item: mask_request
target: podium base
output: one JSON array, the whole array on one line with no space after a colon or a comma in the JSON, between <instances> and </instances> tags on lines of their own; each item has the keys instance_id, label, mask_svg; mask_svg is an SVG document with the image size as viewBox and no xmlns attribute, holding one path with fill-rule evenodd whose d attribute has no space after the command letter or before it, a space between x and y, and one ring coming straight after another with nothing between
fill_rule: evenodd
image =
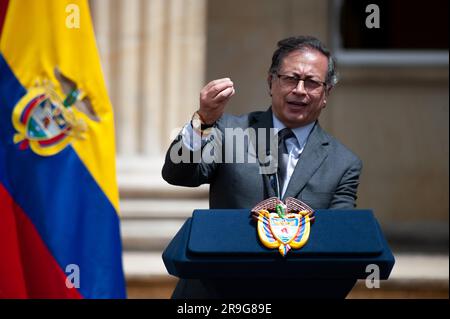
<instances>
[{"instance_id":1,"label":"podium base","mask_svg":"<svg viewBox=\"0 0 450 319\"><path fill-rule=\"evenodd\" d=\"M352 289L356 283L357 279L332 279L328 280L324 279L315 279L291 280L287 279L277 280L265 279L257 280L227 279L206 280L190 279L180 279L172 295L172 299L224 299L249 298L272 299L344 299Z\"/></svg>"}]
</instances>

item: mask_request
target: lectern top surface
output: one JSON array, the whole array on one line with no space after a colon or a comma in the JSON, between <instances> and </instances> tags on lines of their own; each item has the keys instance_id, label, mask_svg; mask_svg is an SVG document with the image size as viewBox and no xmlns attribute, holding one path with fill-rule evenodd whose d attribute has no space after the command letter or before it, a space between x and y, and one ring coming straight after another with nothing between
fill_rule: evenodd
<instances>
[{"instance_id":1,"label":"lectern top surface","mask_svg":"<svg viewBox=\"0 0 450 319\"><path fill-rule=\"evenodd\" d=\"M355 256L374 256L382 253L383 248L380 238L380 231L372 212L368 210L317 210L315 213L316 219L311 228L310 238L303 248L289 252L289 258L314 257L336 257L340 255L348 257ZM278 251L265 248L260 242L257 233L255 223L249 218L250 210L225 210L196 210L193 214L187 249L189 253L198 254L231 255L278 254Z\"/></svg>"}]
</instances>

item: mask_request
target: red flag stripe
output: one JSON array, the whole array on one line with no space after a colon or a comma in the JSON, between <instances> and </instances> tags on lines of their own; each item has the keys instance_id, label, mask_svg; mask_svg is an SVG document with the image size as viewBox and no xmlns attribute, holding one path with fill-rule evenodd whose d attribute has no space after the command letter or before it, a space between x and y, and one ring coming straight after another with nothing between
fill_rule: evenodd
<instances>
[{"instance_id":1,"label":"red flag stripe","mask_svg":"<svg viewBox=\"0 0 450 319\"><path fill-rule=\"evenodd\" d=\"M2 34L3 26L6 15L7 8L9 3L9 0L0 0L0 40Z\"/></svg>"},{"instance_id":2,"label":"red flag stripe","mask_svg":"<svg viewBox=\"0 0 450 319\"><path fill-rule=\"evenodd\" d=\"M37 232L34 226L20 207L14 201L2 184L0 184L0 225L0 234L2 234L0 242L0 283L0 298L83 298L76 288L68 288L65 283L66 279L66 275L54 259ZM80 285L82 285L82 278L80 275Z\"/></svg>"},{"instance_id":3,"label":"red flag stripe","mask_svg":"<svg viewBox=\"0 0 450 319\"><path fill-rule=\"evenodd\" d=\"M24 276L20 254L16 220L14 215L13 202L11 198L6 192L2 184L0 184L0 232L1 236L0 245L0 268L0 298L27 298L27 291L24 279Z\"/></svg>"}]
</instances>

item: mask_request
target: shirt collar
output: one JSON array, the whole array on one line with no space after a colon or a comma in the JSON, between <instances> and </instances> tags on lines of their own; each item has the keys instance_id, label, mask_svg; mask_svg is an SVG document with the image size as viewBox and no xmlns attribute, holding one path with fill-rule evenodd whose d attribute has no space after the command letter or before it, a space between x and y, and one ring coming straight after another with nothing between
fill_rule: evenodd
<instances>
[{"instance_id":1,"label":"shirt collar","mask_svg":"<svg viewBox=\"0 0 450 319\"><path fill-rule=\"evenodd\" d=\"M295 136L296 136L298 144L300 147L300 149L303 149L305 145L309 135L313 128L315 124L315 122L310 123L304 126L291 129ZM272 111L273 122L273 126L275 130L275 132L277 132L286 127L275 115Z\"/></svg>"}]
</instances>

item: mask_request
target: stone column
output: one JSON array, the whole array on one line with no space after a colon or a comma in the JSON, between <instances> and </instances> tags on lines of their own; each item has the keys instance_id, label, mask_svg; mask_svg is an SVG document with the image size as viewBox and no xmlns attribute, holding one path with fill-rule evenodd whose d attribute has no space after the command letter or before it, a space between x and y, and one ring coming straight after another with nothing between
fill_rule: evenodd
<instances>
[{"instance_id":1,"label":"stone column","mask_svg":"<svg viewBox=\"0 0 450 319\"><path fill-rule=\"evenodd\" d=\"M165 11L166 1L162 0L146 1L144 12L146 13L145 34L143 38L144 47L144 51L142 83L143 89L142 99L143 115L141 123L143 127L142 142L142 151L145 156L156 156L160 155L162 151L161 147L163 132L163 122L166 115L163 111L164 99L164 79L166 74L165 67L165 44L167 40L165 34L166 27Z\"/></svg>"},{"instance_id":2,"label":"stone column","mask_svg":"<svg viewBox=\"0 0 450 319\"><path fill-rule=\"evenodd\" d=\"M116 103L118 103L117 108L119 111L116 115L119 128L116 141L119 152L131 156L137 155L138 151L139 124L138 120L139 98L139 89L138 74L140 66L139 55L140 44L139 33L140 21L139 16L140 4L141 0L129 0L117 2L120 7L119 11L120 19L120 27L118 31L119 41L118 53L119 55L119 74L115 81L120 81Z\"/></svg>"},{"instance_id":3,"label":"stone column","mask_svg":"<svg viewBox=\"0 0 450 319\"><path fill-rule=\"evenodd\" d=\"M104 72L115 114L117 151L120 158L140 158L144 160L150 157L161 157L170 141L169 136L190 119L191 115L198 107L198 96L204 80L205 61L206 17L206 0L132 0L126 1L108 0L91 0L95 30L100 51Z\"/></svg>"},{"instance_id":4,"label":"stone column","mask_svg":"<svg viewBox=\"0 0 450 319\"><path fill-rule=\"evenodd\" d=\"M110 28L109 28L111 16L110 4L110 0L97 0L91 2L91 13L96 37L97 45L99 51L101 62L105 83L109 92L111 91L110 82L111 82L110 65L111 47Z\"/></svg>"}]
</instances>

